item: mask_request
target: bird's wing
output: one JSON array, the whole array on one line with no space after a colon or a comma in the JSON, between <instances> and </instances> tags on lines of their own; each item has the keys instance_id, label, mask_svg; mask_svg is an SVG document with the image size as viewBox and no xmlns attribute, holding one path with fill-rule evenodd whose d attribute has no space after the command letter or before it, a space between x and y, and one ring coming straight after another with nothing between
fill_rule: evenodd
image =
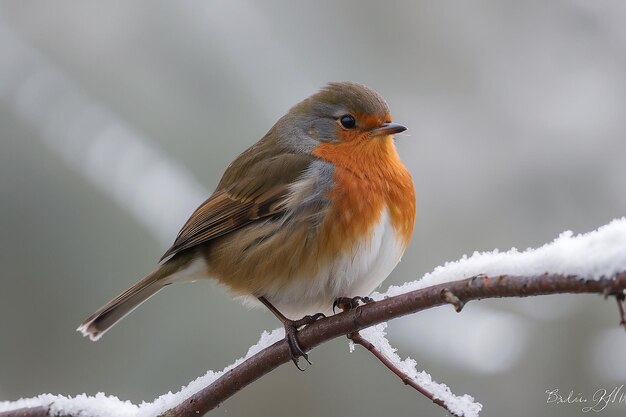
<instances>
[{"instance_id":1,"label":"bird's wing","mask_svg":"<svg viewBox=\"0 0 626 417\"><path fill-rule=\"evenodd\" d=\"M250 155L253 147L240 156L229 166L215 192L196 209L180 231L174 243L161 258L161 261L177 253L229 233L255 221L273 216L279 215L286 210L285 204L290 191L290 185L299 178L311 163L312 157L307 155L284 153L269 157L256 149L255 155Z\"/></svg>"}]
</instances>

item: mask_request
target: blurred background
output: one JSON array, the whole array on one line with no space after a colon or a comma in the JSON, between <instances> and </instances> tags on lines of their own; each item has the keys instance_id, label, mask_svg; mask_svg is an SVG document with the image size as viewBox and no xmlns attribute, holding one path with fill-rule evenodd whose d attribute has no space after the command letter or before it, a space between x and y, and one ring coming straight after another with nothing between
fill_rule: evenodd
<instances>
[{"instance_id":1,"label":"blurred background","mask_svg":"<svg viewBox=\"0 0 626 417\"><path fill-rule=\"evenodd\" d=\"M230 160L261 137L284 112L330 80L354 80L371 86L386 98L396 119L411 129L397 140L398 148L416 183L419 213L414 238L402 262L383 286L416 279L444 262L481 250L535 247L551 240L564 230L587 232L626 214L626 3L618 0L499 1L266 1L34 1L0 0L0 401L49 392L67 394L106 392L137 403L178 388L210 369L219 370L244 354L263 330L279 327L273 316L266 311L250 312L212 281L171 287L154 297L95 344L73 330L85 317L152 268L193 209L212 191ZM626 383L625 338L614 302L597 296L560 296L470 303L460 315L445 307L390 322L389 341L457 394L470 394L485 405L482 416L582 416L581 404L546 405L546 390L586 395ZM337 339L311 352L313 364L304 374L288 364L256 382L215 410L214 416L317 416L444 415L443 411L405 386L362 348L350 355L346 339ZM626 404L609 404L602 416L624 415Z\"/></svg>"}]
</instances>

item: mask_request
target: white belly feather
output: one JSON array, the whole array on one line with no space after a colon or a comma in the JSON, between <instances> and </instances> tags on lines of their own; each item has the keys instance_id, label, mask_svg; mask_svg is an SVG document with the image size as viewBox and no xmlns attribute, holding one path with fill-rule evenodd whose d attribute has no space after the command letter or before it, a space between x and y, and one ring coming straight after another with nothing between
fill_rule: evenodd
<instances>
[{"instance_id":1,"label":"white belly feather","mask_svg":"<svg viewBox=\"0 0 626 417\"><path fill-rule=\"evenodd\" d=\"M402 242L394 231L387 209L385 209L369 240L365 240L357 245L352 253L336 257L332 263L320 270L317 277L313 278L309 276L292 280L290 284L281 288L269 288L266 297L285 315L290 318L296 319L306 314L312 314L318 312L329 312L333 301L338 297L367 296L386 279L400 260L404 249ZM255 300L250 297L246 297L246 303L256 304Z\"/></svg>"}]
</instances>

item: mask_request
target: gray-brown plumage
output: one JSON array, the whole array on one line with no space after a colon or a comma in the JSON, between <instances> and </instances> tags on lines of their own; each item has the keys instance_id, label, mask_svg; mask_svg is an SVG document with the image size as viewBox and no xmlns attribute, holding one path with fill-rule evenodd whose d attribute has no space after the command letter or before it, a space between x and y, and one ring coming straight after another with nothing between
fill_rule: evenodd
<instances>
[{"instance_id":1,"label":"gray-brown plumage","mask_svg":"<svg viewBox=\"0 0 626 417\"><path fill-rule=\"evenodd\" d=\"M179 233L174 243L163 256L157 269L105 305L82 323L78 330L95 340L127 314L166 285L212 277L228 287L234 294L252 301L261 296L289 318L328 309L335 298L369 294L389 273L398 262L412 231L415 212L415 198L410 176L398 158L391 134L405 130L403 126L391 123L388 106L378 94L364 86L353 83L331 83L318 93L296 105L272 127L264 137L234 160L226 170L214 193L196 209ZM347 114L355 124L345 127L342 120Z\"/></svg>"}]
</instances>

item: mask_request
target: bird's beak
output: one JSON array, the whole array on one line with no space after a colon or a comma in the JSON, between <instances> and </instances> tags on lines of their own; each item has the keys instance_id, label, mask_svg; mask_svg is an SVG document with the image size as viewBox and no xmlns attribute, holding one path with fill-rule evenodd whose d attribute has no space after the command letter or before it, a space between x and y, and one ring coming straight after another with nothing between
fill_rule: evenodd
<instances>
[{"instance_id":1,"label":"bird's beak","mask_svg":"<svg viewBox=\"0 0 626 417\"><path fill-rule=\"evenodd\" d=\"M370 130L370 136L375 137L391 135L402 132L407 130L406 126L396 123L384 123L384 124L376 128Z\"/></svg>"}]
</instances>

